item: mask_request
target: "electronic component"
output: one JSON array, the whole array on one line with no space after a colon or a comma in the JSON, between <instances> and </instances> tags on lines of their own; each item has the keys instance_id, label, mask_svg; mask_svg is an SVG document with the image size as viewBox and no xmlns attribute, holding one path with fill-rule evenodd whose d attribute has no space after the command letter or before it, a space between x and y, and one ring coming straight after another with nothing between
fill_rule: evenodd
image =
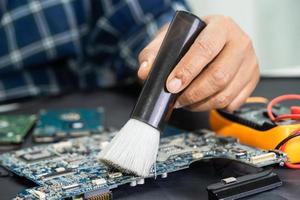
<instances>
[{"instance_id":1,"label":"electronic component","mask_svg":"<svg viewBox=\"0 0 300 200\"><path fill-rule=\"evenodd\" d=\"M97 190L91 191L84 194L84 199L91 200L111 200L112 198L112 192L108 189L99 189Z\"/></svg>"},{"instance_id":2,"label":"electronic component","mask_svg":"<svg viewBox=\"0 0 300 200\"><path fill-rule=\"evenodd\" d=\"M34 194L32 195L38 199L42 199L40 200L46 199L46 194L45 193L38 190L35 190L33 189L28 191L32 194Z\"/></svg>"},{"instance_id":3,"label":"electronic component","mask_svg":"<svg viewBox=\"0 0 300 200\"><path fill-rule=\"evenodd\" d=\"M29 162L33 162L48 158L55 156L53 154L53 153L48 151L44 149L40 149L42 150L33 151L29 153L21 155L20 158L22 158L26 161Z\"/></svg>"},{"instance_id":4,"label":"electronic component","mask_svg":"<svg viewBox=\"0 0 300 200\"><path fill-rule=\"evenodd\" d=\"M26 135L30 130L34 124L37 118L33 115L1 115L0 118L0 144L17 144L21 143Z\"/></svg>"},{"instance_id":5,"label":"electronic component","mask_svg":"<svg viewBox=\"0 0 300 200\"><path fill-rule=\"evenodd\" d=\"M73 183L73 184L62 186L63 191L64 190L68 190L76 188L79 188L81 186L77 183Z\"/></svg>"},{"instance_id":6,"label":"electronic component","mask_svg":"<svg viewBox=\"0 0 300 200\"><path fill-rule=\"evenodd\" d=\"M227 177L229 178L225 178L221 180L224 184L227 184L237 182L237 179L233 177Z\"/></svg>"},{"instance_id":7,"label":"electronic component","mask_svg":"<svg viewBox=\"0 0 300 200\"><path fill-rule=\"evenodd\" d=\"M53 144L46 144L7 153L0 155L0 161L1 165L18 175L25 177L39 185L34 188L27 189L17 195L16 199L39 199L39 196L49 199L79 198L86 199L111 199L111 192L120 185L129 184L132 186L143 185L146 179L129 174L123 173L115 169L111 169L100 161L98 156L101 151L101 144L108 142L112 139L114 132L104 132L100 134L86 137L69 139L69 140ZM195 132L190 132L161 138L157 161L148 178L158 176L166 179L169 173L188 168L191 163L200 160L207 160L215 158L225 158L260 167L285 162L286 158L285 154L278 151L271 152L261 150L240 144L235 140L228 139L224 142L225 138L216 136L213 132L206 130L202 130ZM236 157L242 152L246 155L244 156Z\"/></svg>"},{"instance_id":8,"label":"electronic component","mask_svg":"<svg viewBox=\"0 0 300 200\"><path fill-rule=\"evenodd\" d=\"M122 176L122 173L120 172L116 172L112 173L109 173L108 176L110 179L114 179Z\"/></svg>"},{"instance_id":9,"label":"electronic component","mask_svg":"<svg viewBox=\"0 0 300 200\"><path fill-rule=\"evenodd\" d=\"M92 183L95 185L102 185L107 183L106 179L102 178L98 179L92 180Z\"/></svg>"},{"instance_id":10,"label":"electronic component","mask_svg":"<svg viewBox=\"0 0 300 200\"><path fill-rule=\"evenodd\" d=\"M253 164L257 164L263 162L271 161L275 159L276 159L276 154L274 152L270 152L268 153L259 155L251 157L250 160L251 163Z\"/></svg>"},{"instance_id":11,"label":"electronic component","mask_svg":"<svg viewBox=\"0 0 300 200\"><path fill-rule=\"evenodd\" d=\"M78 109L73 109L51 110L44 110L40 111L39 115L39 119L36 127L33 132L34 140L37 142L50 142L57 141L63 138L78 137L85 136L102 132L104 128L104 112L102 108L82 108Z\"/></svg>"},{"instance_id":12,"label":"electronic component","mask_svg":"<svg viewBox=\"0 0 300 200\"><path fill-rule=\"evenodd\" d=\"M238 199L259 193L276 188L282 185L282 183L278 176L274 173L270 171L264 171L259 173L242 176L237 178L233 177L226 178L221 180L221 182L214 184L208 186L207 188L209 200L233 200Z\"/></svg>"}]
</instances>

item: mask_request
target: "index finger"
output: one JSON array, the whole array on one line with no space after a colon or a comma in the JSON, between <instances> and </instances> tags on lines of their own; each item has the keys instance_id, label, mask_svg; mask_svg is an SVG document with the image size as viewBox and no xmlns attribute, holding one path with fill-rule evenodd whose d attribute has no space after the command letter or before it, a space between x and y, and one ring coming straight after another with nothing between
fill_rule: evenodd
<instances>
[{"instance_id":1,"label":"index finger","mask_svg":"<svg viewBox=\"0 0 300 200\"><path fill-rule=\"evenodd\" d=\"M160 30L155 37L140 53L138 58L140 66L138 70L138 77L143 80L147 77L150 70L157 54L168 28L169 24L165 24Z\"/></svg>"}]
</instances>

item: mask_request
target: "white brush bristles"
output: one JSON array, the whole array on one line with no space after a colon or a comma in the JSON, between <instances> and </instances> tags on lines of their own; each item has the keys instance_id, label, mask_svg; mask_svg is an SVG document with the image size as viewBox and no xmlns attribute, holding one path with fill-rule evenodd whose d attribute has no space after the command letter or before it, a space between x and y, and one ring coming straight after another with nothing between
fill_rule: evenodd
<instances>
[{"instance_id":1,"label":"white brush bristles","mask_svg":"<svg viewBox=\"0 0 300 200\"><path fill-rule=\"evenodd\" d=\"M133 173L139 176L145 177L149 175L152 166L156 161L159 146L160 132L156 129L149 125L143 122L139 121L135 119L130 119L121 129L117 134L105 148L101 151L100 155L100 159L106 163L126 172Z\"/></svg>"}]
</instances>

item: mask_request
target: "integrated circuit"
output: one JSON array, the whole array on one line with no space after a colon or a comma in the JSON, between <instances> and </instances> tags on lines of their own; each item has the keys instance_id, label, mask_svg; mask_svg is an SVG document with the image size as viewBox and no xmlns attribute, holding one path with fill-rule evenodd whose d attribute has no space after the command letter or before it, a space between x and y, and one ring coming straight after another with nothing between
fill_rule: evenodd
<instances>
[{"instance_id":1,"label":"integrated circuit","mask_svg":"<svg viewBox=\"0 0 300 200\"><path fill-rule=\"evenodd\" d=\"M17 195L15 200L36 199L71 199L75 200L94 199L111 199L113 191L120 185L129 184L133 186L144 184L145 179L131 174L127 174L111 168L102 163L98 157L101 150L113 137L115 132L103 132L100 134L86 137L69 139L69 140L53 144L46 144L7 153L0 155L0 161L1 165L18 175L25 177L39 185L33 188L27 189ZM202 130L195 132L189 132L161 138L157 161L148 178L160 177L165 179L169 173L188 168L191 163L201 160L207 160L215 158L225 158L242 162L247 164L261 167L264 166L282 163L287 159L285 154L279 151L271 152L254 148L240 144L235 140L228 138L216 136L213 132L206 130ZM242 153L246 156L238 156Z\"/></svg>"},{"instance_id":2,"label":"integrated circuit","mask_svg":"<svg viewBox=\"0 0 300 200\"><path fill-rule=\"evenodd\" d=\"M37 118L33 115L1 115L0 118L0 144L17 144L21 143L26 135L30 130L35 123L36 119Z\"/></svg>"},{"instance_id":3,"label":"integrated circuit","mask_svg":"<svg viewBox=\"0 0 300 200\"><path fill-rule=\"evenodd\" d=\"M75 109L49 110L41 110L39 114L39 120L36 127L33 132L34 140L37 142L49 142L58 141L64 138L79 137L86 136L99 133L103 131L104 127L104 112L103 108L99 107L100 108L83 108Z\"/></svg>"},{"instance_id":4,"label":"integrated circuit","mask_svg":"<svg viewBox=\"0 0 300 200\"><path fill-rule=\"evenodd\" d=\"M20 155L20 158L24 159L27 162L34 162L45 159L50 158L52 158L54 156L53 153L48 151L44 149L41 150L33 151L29 153L26 153L22 155Z\"/></svg>"}]
</instances>

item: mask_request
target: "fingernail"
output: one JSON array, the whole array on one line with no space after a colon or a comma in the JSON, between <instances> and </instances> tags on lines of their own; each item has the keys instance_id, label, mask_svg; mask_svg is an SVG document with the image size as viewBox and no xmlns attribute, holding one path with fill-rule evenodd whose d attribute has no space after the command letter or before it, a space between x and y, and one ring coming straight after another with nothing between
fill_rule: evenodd
<instances>
[{"instance_id":1,"label":"fingernail","mask_svg":"<svg viewBox=\"0 0 300 200\"><path fill-rule=\"evenodd\" d=\"M182 105L177 101L176 100L174 107L176 109L182 108Z\"/></svg>"},{"instance_id":2,"label":"fingernail","mask_svg":"<svg viewBox=\"0 0 300 200\"><path fill-rule=\"evenodd\" d=\"M170 81L169 82L167 87L169 91L169 92L174 93L178 92L180 89L182 85L182 84L181 80L177 78L174 78Z\"/></svg>"},{"instance_id":3,"label":"fingernail","mask_svg":"<svg viewBox=\"0 0 300 200\"><path fill-rule=\"evenodd\" d=\"M146 68L148 66L148 62L147 61L143 61L140 66L140 68Z\"/></svg>"}]
</instances>

